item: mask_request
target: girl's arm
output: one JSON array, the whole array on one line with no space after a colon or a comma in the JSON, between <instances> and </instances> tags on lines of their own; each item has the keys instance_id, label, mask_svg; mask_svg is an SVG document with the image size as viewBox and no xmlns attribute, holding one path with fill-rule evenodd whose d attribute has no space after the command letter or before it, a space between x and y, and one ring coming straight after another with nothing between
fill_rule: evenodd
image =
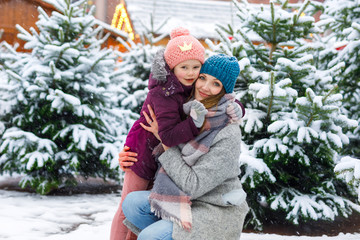
<instances>
[{"instance_id":1,"label":"girl's arm","mask_svg":"<svg viewBox=\"0 0 360 240\"><path fill-rule=\"evenodd\" d=\"M154 101L152 106L158 122L158 132L162 142L167 146L172 147L180 144L181 143L185 143L195 138L199 133L199 129L195 125L192 119L188 118L184 120L181 119L180 112L183 106L179 106L179 104L177 100L171 97L158 96L154 96L154 99L156 99L156 102Z\"/></svg>"}]
</instances>

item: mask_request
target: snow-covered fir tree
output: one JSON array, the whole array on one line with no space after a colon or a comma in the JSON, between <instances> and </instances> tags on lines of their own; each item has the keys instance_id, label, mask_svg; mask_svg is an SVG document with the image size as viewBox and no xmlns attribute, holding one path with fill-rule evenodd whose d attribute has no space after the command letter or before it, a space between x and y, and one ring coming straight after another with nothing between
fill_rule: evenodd
<instances>
[{"instance_id":1,"label":"snow-covered fir tree","mask_svg":"<svg viewBox=\"0 0 360 240\"><path fill-rule=\"evenodd\" d=\"M130 110L134 113L140 113L141 108L148 92L148 79L150 74L152 59L159 47L138 43L137 44L130 40L130 45L122 41L122 44L128 48L128 52L120 52L118 55L121 60L116 66L116 71L111 74L110 78L113 86L114 98L113 100L118 107Z\"/></svg>"},{"instance_id":2,"label":"snow-covered fir tree","mask_svg":"<svg viewBox=\"0 0 360 240\"><path fill-rule=\"evenodd\" d=\"M343 111L348 117L358 121L357 129L347 134L350 138L350 143L346 148L344 154L350 154L360 159L360 103L360 58L359 54L360 48L360 1L356 0L328 0L321 6L322 14L320 20L317 24L323 31L322 41L324 46L319 53L319 60L320 66L324 69L330 68L339 63L344 62L345 66L341 74L336 77L339 86L340 92L343 96Z\"/></svg>"},{"instance_id":3,"label":"snow-covered fir tree","mask_svg":"<svg viewBox=\"0 0 360 240\"><path fill-rule=\"evenodd\" d=\"M125 52L119 52L119 56L121 60L116 67L118 69L116 72L112 73L110 77L114 86L115 96L115 101L119 107L128 109L135 113L139 113L148 92L148 79L150 74L153 57L158 50L163 47L153 45L163 39L168 34L162 34L158 36L156 33L164 26L165 21L161 22L158 27L155 28L152 16L150 16L149 26L142 22L145 31L140 35L141 39L140 43L136 43L129 38L127 43L121 38L116 39L128 50Z\"/></svg>"},{"instance_id":4,"label":"snow-covered fir tree","mask_svg":"<svg viewBox=\"0 0 360 240\"><path fill-rule=\"evenodd\" d=\"M130 124L126 112L119 109L110 109L112 96L108 88L110 82L109 75L114 71L116 56L111 49L101 49L101 44L107 39L97 37L102 27L96 27L93 15L94 7L87 13L81 6L87 1L77 1L73 3L69 0L46 0L57 8L49 17L43 9L39 8L38 32L32 28L28 32L20 26L16 26L20 32L18 37L26 41L25 48L30 49L30 54L16 53L11 47L7 47L6 54L1 55L3 65L7 74L7 84L1 87L0 100L6 107L0 116L0 173L19 173L24 176L19 184L23 187L29 186L42 194L47 194L52 190L68 184L75 184L77 176L117 179L118 175L118 165L117 161L121 138L126 135Z\"/></svg>"},{"instance_id":5,"label":"snow-covered fir tree","mask_svg":"<svg viewBox=\"0 0 360 240\"><path fill-rule=\"evenodd\" d=\"M9 84L10 80L6 72L5 72L7 64L11 63L14 67L20 69L21 67L21 61L23 54L17 54L15 47L9 45L7 42L4 41L0 43L0 94L1 92L0 99L0 116L4 116L10 112L13 106L17 104L17 90L19 87L19 82L13 82L13 84ZM5 124L0 119L0 136L5 130ZM5 59L8 62L5 65Z\"/></svg>"},{"instance_id":6,"label":"snow-covered fir tree","mask_svg":"<svg viewBox=\"0 0 360 240\"><path fill-rule=\"evenodd\" d=\"M349 184L358 194L358 200L360 203L360 160L352 157L346 156L341 159L339 163L335 166L335 172Z\"/></svg>"},{"instance_id":7,"label":"snow-covered fir tree","mask_svg":"<svg viewBox=\"0 0 360 240\"><path fill-rule=\"evenodd\" d=\"M208 39L207 44L215 51L238 57L241 71L235 90L238 99L245 104L247 111L241 126L243 133L242 153L240 157L241 171L241 180L248 195L247 199L251 209L246 222L247 227L262 229L263 224L298 224L314 220L334 220L337 215L348 216L355 210L360 211L360 206L356 204L355 194L346 184L335 176L334 168L339 152L350 140L343 132L356 126L356 121L349 119L340 112L342 97L339 93L334 77L340 74L343 63L334 64L331 69L323 70L317 69L311 50L315 47L311 34L319 31L314 24L314 18L303 14L311 2L307 1L300 5L290 5L287 0L271 1L269 5L255 9L244 0L240 5L237 1L233 1L238 10L237 16L242 20L240 26L220 26L218 30L221 40L220 44L215 45Z\"/></svg>"}]
</instances>

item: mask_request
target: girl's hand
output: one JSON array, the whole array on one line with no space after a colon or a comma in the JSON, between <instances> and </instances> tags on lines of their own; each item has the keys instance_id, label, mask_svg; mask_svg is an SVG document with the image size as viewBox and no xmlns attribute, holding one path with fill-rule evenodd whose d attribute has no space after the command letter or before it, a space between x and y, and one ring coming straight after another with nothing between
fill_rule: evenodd
<instances>
[{"instance_id":1,"label":"girl's hand","mask_svg":"<svg viewBox=\"0 0 360 240\"><path fill-rule=\"evenodd\" d=\"M119 160L120 169L125 172L131 171L130 167L136 162L138 161L136 157L137 157L137 153L129 151L131 149L127 146L125 146L123 150L119 153L119 157L118 162Z\"/></svg>"},{"instance_id":2,"label":"girl's hand","mask_svg":"<svg viewBox=\"0 0 360 240\"><path fill-rule=\"evenodd\" d=\"M227 115L230 117L230 121L233 123L241 123L241 120L244 114L242 107L236 102L231 102L233 103L230 103L226 110Z\"/></svg>"},{"instance_id":3,"label":"girl's hand","mask_svg":"<svg viewBox=\"0 0 360 240\"><path fill-rule=\"evenodd\" d=\"M160 142L161 140L158 134L158 123L156 119L156 117L152 108L149 104L148 106L147 104L148 110L149 108L150 118L146 112L143 112L143 113L145 117L147 122L150 126L147 126L142 123L139 124L146 130L154 134L155 138L156 137Z\"/></svg>"},{"instance_id":4,"label":"girl's hand","mask_svg":"<svg viewBox=\"0 0 360 240\"><path fill-rule=\"evenodd\" d=\"M184 104L184 109L185 113L189 114L189 115L192 119L194 123L197 128L201 128L203 126L205 119L205 117L208 112L208 111L205 107L201 102L197 100L192 100L194 101L189 101L188 103Z\"/></svg>"}]
</instances>

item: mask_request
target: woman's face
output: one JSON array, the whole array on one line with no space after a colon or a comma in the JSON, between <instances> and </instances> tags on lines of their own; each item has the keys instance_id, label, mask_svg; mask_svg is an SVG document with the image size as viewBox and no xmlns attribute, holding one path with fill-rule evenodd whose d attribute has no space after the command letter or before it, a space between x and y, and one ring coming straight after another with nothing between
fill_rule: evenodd
<instances>
[{"instance_id":1,"label":"woman's face","mask_svg":"<svg viewBox=\"0 0 360 240\"><path fill-rule=\"evenodd\" d=\"M195 84L195 99L199 101L203 100L211 96L212 96L216 95L220 93L223 87L223 85L220 80L219 80L211 75L201 73Z\"/></svg>"},{"instance_id":2,"label":"woman's face","mask_svg":"<svg viewBox=\"0 0 360 240\"><path fill-rule=\"evenodd\" d=\"M201 67L202 66L200 61L196 60L187 60L180 63L174 67L174 73L175 75L182 84L186 86L191 86L196 79L198 78Z\"/></svg>"}]
</instances>

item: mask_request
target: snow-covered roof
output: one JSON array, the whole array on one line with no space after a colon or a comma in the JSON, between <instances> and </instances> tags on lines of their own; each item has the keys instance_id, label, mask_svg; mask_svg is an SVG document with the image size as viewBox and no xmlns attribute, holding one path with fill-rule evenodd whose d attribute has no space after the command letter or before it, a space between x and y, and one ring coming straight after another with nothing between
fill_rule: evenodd
<instances>
[{"instance_id":1,"label":"snow-covered roof","mask_svg":"<svg viewBox=\"0 0 360 240\"><path fill-rule=\"evenodd\" d=\"M145 32L145 29L141 23L142 22L150 29L150 25L151 13L153 16L154 26L155 30L165 19L169 18L165 25L156 33L162 34L165 33L169 33L173 28L181 26L187 28L194 37L201 38L218 38L218 35L215 30L217 24L225 25L230 24L239 24L240 22L236 14L237 10L232 1L220 1L198 0L126 0L126 7L134 27L136 33L140 33Z\"/></svg>"}]
</instances>

